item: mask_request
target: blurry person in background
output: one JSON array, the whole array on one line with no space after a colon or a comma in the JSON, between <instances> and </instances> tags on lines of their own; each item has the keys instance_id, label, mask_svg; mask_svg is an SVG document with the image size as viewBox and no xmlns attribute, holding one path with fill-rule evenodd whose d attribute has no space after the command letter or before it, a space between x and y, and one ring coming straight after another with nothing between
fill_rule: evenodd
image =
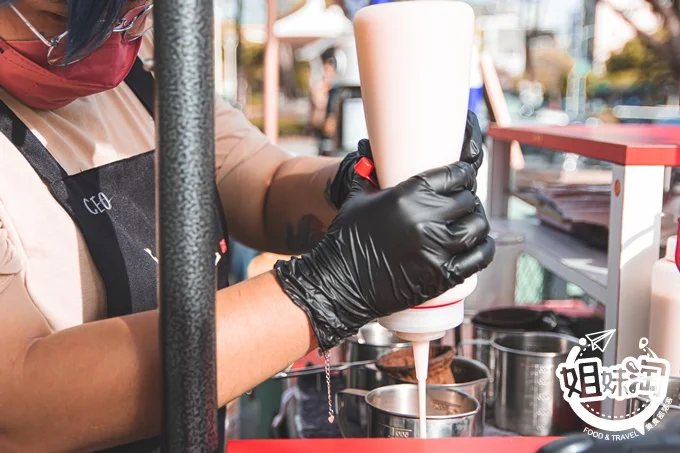
<instances>
[{"instance_id":1,"label":"blurry person in background","mask_svg":"<svg viewBox=\"0 0 680 453\"><path fill-rule=\"evenodd\" d=\"M327 114L329 99L329 94L333 86L337 73L337 65L334 48L329 48L321 54L322 66L322 75L320 79L310 87L311 117L311 124L313 132L315 138L320 139L327 138Z\"/></svg>"}]
</instances>

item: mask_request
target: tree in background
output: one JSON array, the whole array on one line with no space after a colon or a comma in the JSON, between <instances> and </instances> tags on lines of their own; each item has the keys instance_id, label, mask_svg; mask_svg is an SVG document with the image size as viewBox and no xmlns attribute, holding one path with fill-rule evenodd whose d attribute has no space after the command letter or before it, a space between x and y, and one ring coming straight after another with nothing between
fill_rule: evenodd
<instances>
[{"instance_id":1,"label":"tree in background","mask_svg":"<svg viewBox=\"0 0 680 453\"><path fill-rule=\"evenodd\" d=\"M655 52L650 49L640 37L636 37L630 41L619 51L611 55L607 62L607 79L614 85L628 85L648 83L655 85L665 85L674 80L675 76L671 71L668 62Z\"/></svg>"},{"instance_id":2,"label":"tree in background","mask_svg":"<svg viewBox=\"0 0 680 453\"><path fill-rule=\"evenodd\" d=\"M263 84L264 72L263 68L264 64L264 46L261 44L248 42L244 40L241 44L240 63L248 89L247 96L251 96L250 102L253 101L252 97L255 96L257 104L261 103L261 99L263 88Z\"/></svg>"},{"instance_id":3,"label":"tree in background","mask_svg":"<svg viewBox=\"0 0 680 453\"><path fill-rule=\"evenodd\" d=\"M640 42L656 53L662 60L666 62L668 69L680 92L680 0L645 0L662 21L663 27L663 33L653 35L646 32L639 27L630 17L627 11L622 11L615 6L608 0L602 0L614 10L627 22L635 29L639 38Z\"/></svg>"}]
</instances>

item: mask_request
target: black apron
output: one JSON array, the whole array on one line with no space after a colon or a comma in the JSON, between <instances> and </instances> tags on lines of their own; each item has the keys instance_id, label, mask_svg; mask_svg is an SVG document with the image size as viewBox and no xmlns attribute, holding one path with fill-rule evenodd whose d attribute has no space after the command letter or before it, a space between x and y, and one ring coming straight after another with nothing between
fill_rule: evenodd
<instances>
[{"instance_id":1,"label":"black apron","mask_svg":"<svg viewBox=\"0 0 680 453\"><path fill-rule=\"evenodd\" d=\"M105 284L107 300L107 317L117 317L155 309L157 305L156 218L155 187L155 150L149 152L69 176L36 137L4 103L0 100L0 131L9 138L47 185L54 197L69 214L82 233L95 264ZM153 117L154 113L154 78L146 71L138 59L126 82ZM218 264L218 289L228 286L228 259L226 253L228 233L219 197L214 216L223 235L215 249L221 258ZM149 453L160 451L160 440L157 438L108 450L108 452ZM219 412L220 451L224 451L224 425L225 409Z\"/></svg>"}]
</instances>

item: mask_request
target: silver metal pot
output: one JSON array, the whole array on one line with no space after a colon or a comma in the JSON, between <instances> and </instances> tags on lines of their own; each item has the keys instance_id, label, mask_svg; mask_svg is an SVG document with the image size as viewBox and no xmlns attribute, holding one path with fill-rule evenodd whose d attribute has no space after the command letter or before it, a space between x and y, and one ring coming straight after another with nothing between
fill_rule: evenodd
<instances>
[{"instance_id":1,"label":"silver metal pot","mask_svg":"<svg viewBox=\"0 0 680 453\"><path fill-rule=\"evenodd\" d=\"M398 438L420 438L418 411L418 395L417 386L412 384L402 384L383 387L370 391L354 389L347 389L336 394L336 404L339 426L343 437ZM457 390L441 386L427 386L427 438L470 437L474 434L475 417L481 407L476 399ZM368 426L362 426L358 433L348 426L348 406L353 405L366 406L368 413Z\"/></svg>"},{"instance_id":2,"label":"silver metal pot","mask_svg":"<svg viewBox=\"0 0 680 453\"><path fill-rule=\"evenodd\" d=\"M669 406L670 408L663 418L659 420L657 427L662 429L672 423L676 426L680 425L680 377L670 377L666 394L666 397L672 399L672 404ZM649 402L643 398L638 398L636 399L629 400L628 413L631 414L635 413L642 404ZM650 423L654 416L647 421Z\"/></svg>"},{"instance_id":3,"label":"silver metal pot","mask_svg":"<svg viewBox=\"0 0 680 453\"><path fill-rule=\"evenodd\" d=\"M503 307L478 313L471 321L473 328L472 340L464 340L459 343L458 348L459 355L464 355L463 347L471 345L471 358L482 363L491 371L490 382L487 391L486 405L489 410L486 416L493 416L493 410L495 386L494 382L495 358L489 347L491 341L500 336L510 334L520 334L525 332L544 331L548 328L549 324L545 321L546 317L542 312L518 307ZM495 327L484 324L475 320L484 316L486 313L507 323L506 327ZM508 316L514 312L519 315Z\"/></svg>"},{"instance_id":4,"label":"silver metal pot","mask_svg":"<svg viewBox=\"0 0 680 453\"><path fill-rule=\"evenodd\" d=\"M582 424L567 402L563 399L556 373L556 367L565 361L572 347L579 344L576 338L562 334L536 332L532 333L508 334L495 337L491 344L495 358L495 385L494 422L498 428L523 435L534 436L560 435L581 428Z\"/></svg>"},{"instance_id":5,"label":"silver metal pot","mask_svg":"<svg viewBox=\"0 0 680 453\"><path fill-rule=\"evenodd\" d=\"M508 334L525 332L522 330L504 329L506 330L490 328L473 324L473 341L462 341L462 345L470 344L472 347L471 358L485 365L488 369L493 371L496 368L495 363L495 358L488 346L489 342L500 336ZM494 383L494 373L492 372L490 376L490 384L487 390L487 404L493 407L495 386Z\"/></svg>"},{"instance_id":6,"label":"silver metal pot","mask_svg":"<svg viewBox=\"0 0 680 453\"><path fill-rule=\"evenodd\" d=\"M376 322L372 322L361 328L356 336L351 337L345 341L345 362L359 362L375 360L383 355L402 348L411 347L411 343L398 338L390 331L381 326ZM388 384L386 376L373 365L369 365L350 369L347 375L347 384L348 388L371 390Z\"/></svg>"},{"instance_id":7,"label":"silver metal pot","mask_svg":"<svg viewBox=\"0 0 680 453\"><path fill-rule=\"evenodd\" d=\"M451 367L455 382L455 384L445 385L441 385L437 387L451 388L471 396L478 400L480 404L480 409L475 418L474 436L483 436L484 432L485 409L486 403L486 391L489 385L490 372L488 368L478 361L462 357L455 357L452 362ZM388 374L387 377L391 384L405 384L409 382L398 379Z\"/></svg>"}]
</instances>

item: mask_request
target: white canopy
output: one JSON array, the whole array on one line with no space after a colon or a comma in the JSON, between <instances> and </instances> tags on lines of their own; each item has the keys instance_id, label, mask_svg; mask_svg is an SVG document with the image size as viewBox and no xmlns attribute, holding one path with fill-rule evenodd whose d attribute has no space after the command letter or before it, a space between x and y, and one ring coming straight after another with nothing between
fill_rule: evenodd
<instances>
[{"instance_id":1,"label":"white canopy","mask_svg":"<svg viewBox=\"0 0 680 453\"><path fill-rule=\"evenodd\" d=\"M334 38L354 32L352 23L345 15L341 7L337 5L333 5L327 8L324 0L307 0L304 6L295 12L277 21L274 25L274 32L275 36L282 40L286 40L326 38Z\"/></svg>"},{"instance_id":2,"label":"white canopy","mask_svg":"<svg viewBox=\"0 0 680 453\"><path fill-rule=\"evenodd\" d=\"M295 12L281 19L277 18L278 0L267 0L268 11L267 26L267 39L265 49L264 80L264 132L274 144L278 137L279 78L279 41L285 41L294 45L303 45L320 38L334 38L353 34L353 24L345 15L341 7L334 5L327 8L324 0L307 0L304 6Z\"/></svg>"}]
</instances>

